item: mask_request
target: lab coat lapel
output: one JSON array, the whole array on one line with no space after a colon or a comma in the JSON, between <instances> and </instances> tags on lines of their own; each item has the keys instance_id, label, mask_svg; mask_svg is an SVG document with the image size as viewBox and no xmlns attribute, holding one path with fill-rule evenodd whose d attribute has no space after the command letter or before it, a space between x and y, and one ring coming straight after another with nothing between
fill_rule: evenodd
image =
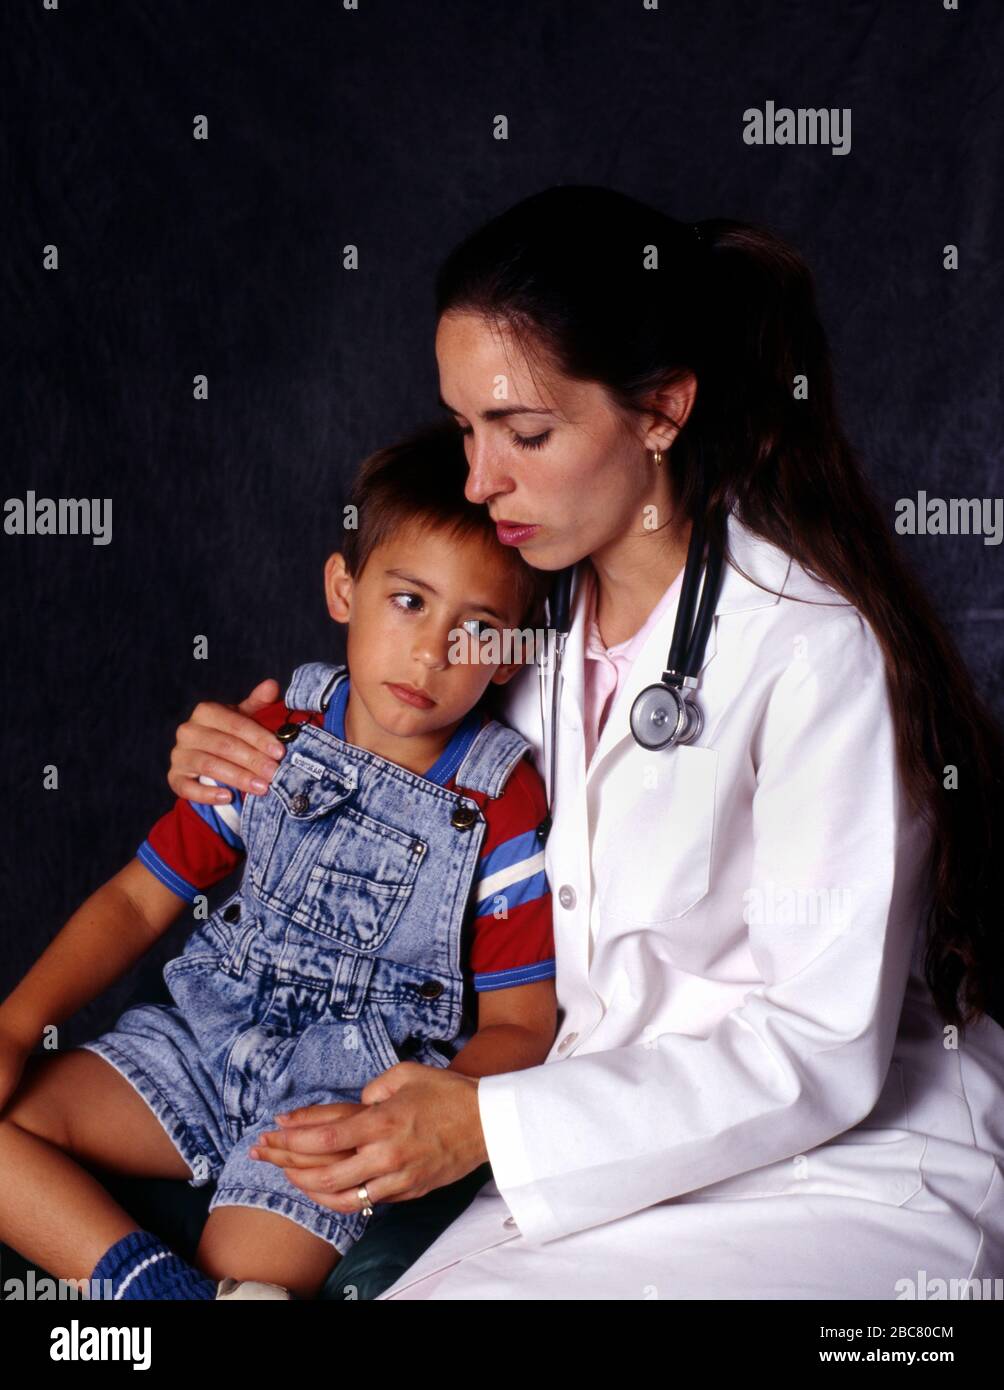
<instances>
[{"instance_id":1,"label":"lab coat lapel","mask_svg":"<svg viewBox=\"0 0 1004 1390\"><path fill-rule=\"evenodd\" d=\"M724 615L772 605L777 602L777 593L764 592L763 584L768 590L783 591L791 564L790 556L756 536L731 513L727 516L727 542L726 559L714 618L700 669L702 674L717 655L719 620ZM674 603L647 637L614 699L586 774L587 784L604 759L626 739L631 739L629 716L634 699L646 686L658 682L668 657L678 606ZM584 612L578 637L579 710L582 706L581 686L583 680ZM729 563L730 558L757 583L752 582Z\"/></svg>"}]
</instances>

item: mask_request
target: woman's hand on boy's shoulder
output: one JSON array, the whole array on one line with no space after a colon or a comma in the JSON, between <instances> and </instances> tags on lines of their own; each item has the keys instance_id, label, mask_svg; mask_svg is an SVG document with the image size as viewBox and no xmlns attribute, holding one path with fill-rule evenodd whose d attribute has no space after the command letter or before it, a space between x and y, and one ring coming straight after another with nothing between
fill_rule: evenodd
<instances>
[{"instance_id":1,"label":"woman's hand on boy's shoulder","mask_svg":"<svg viewBox=\"0 0 1004 1390\"><path fill-rule=\"evenodd\" d=\"M171 752L168 782L175 795L201 804L215 804L231 801L231 795L223 787L200 783L199 776L206 776L246 793L261 794L265 793L284 752L283 745L275 738L273 732L254 717L279 699L279 683L270 677L256 686L245 700L235 706L214 702L199 702L190 717L176 729L176 743Z\"/></svg>"}]
</instances>

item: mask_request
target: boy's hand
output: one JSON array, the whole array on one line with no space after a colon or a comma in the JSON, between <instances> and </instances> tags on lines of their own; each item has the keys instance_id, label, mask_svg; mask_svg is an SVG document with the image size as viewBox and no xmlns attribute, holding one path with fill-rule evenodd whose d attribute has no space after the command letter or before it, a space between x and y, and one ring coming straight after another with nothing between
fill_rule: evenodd
<instances>
[{"instance_id":1,"label":"boy's hand","mask_svg":"<svg viewBox=\"0 0 1004 1390\"><path fill-rule=\"evenodd\" d=\"M200 783L198 779L201 774L250 794L264 794L285 751L282 743L250 716L279 699L279 684L270 677L255 687L249 696L236 707L213 702L199 702L190 719L179 726L176 732L176 743L171 753L168 783L176 795L188 800L204 804L217 804L231 801L231 794L223 788Z\"/></svg>"},{"instance_id":2,"label":"boy's hand","mask_svg":"<svg viewBox=\"0 0 1004 1390\"><path fill-rule=\"evenodd\" d=\"M488 1159L477 1100L478 1078L409 1061L398 1064L371 1080L361 1093L363 1105L314 1105L277 1118L282 1130L263 1134L257 1155L285 1168L288 1181L320 1204L345 1214L360 1211L359 1187L365 1183L371 1204L409 1200L460 1179Z\"/></svg>"}]
</instances>

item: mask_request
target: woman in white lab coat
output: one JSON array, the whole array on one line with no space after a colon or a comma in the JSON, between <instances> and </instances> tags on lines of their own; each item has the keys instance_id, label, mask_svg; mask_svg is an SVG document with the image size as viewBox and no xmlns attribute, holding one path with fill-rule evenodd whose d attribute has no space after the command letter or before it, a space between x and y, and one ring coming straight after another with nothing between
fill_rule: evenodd
<instances>
[{"instance_id":1,"label":"woman in white lab coat","mask_svg":"<svg viewBox=\"0 0 1004 1390\"><path fill-rule=\"evenodd\" d=\"M488 506L501 538L546 571L577 563L559 721L555 801L545 860L554 900L560 1030L545 1065L476 1081L405 1062L370 1085L363 1112L317 1106L300 1118L337 1127L292 1129L281 1155L291 1182L347 1211L364 1181L372 1201L402 1200L459 1178L488 1157L494 1179L383 1298L873 1298L960 1296L962 1280L1004 1278L1004 1033L998 1021L1003 755L1000 736L925 596L904 565L836 420L827 348L806 266L770 232L723 220L690 227L609 189L560 187L529 198L478 230L450 255L437 280L440 397L466 436L470 499ZM728 558L697 693L705 724L694 744L651 753L634 742L627 720L633 699L666 665L690 526L707 486L706 520L725 526ZM208 704L180 732L170 781L179 794L205 800L198 773L249 789L262 731L239 713ZM506 686L500 712L542 752L536 675L528 668ZM624 650L631 658L608 709L596 708Z\"/></svg>"}]
</instances>

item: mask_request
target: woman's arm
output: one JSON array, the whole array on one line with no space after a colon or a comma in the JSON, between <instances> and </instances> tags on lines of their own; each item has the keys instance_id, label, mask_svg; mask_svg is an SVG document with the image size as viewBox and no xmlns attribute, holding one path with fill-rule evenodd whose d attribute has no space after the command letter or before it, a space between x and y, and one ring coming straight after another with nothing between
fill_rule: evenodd
<instances>
[{"instance_id":1,"label":"woman's arm","mask_svg":"<svg viewBox=\"0 0 1004 1390\"><path fill-rule=\"evenodd\" d=\"M889 1068L920 914L918 841L901 793L882 652L874 636L853 611L814 633L806 657L792 661L774 686L760 733L753 823L752 896L769 903L790 889L841 893L842 916L794 922L749 914L749 947L763 981L704 1038L666 1032L629 1046L479 1081L479 1114L495 1181L525 1239L539 1243L615 1219L676 1196L814 1148L859 1123L875 1105Z\"/></svg>"},{"instance_id":2,"label":"woman's arm","mask_svg":"<svg viewBox=\"0 0 1004 1390\"><path fill-rule=\"evenodd\" d=\"M163 885L135 858L83 903L0 1007L0 1031L29 1049L37 1045L45 1028L64 1021L116 981L140 959L186 907L185 902Z\"/></svg>"},{"instance_id":3,"label":"woman's arm","mask_svg":"<svg viewBox=\"0 0 1004 1390\"><path fill-rule=\"evenodd\" d=\"M176 732L176 743L171 753L168 781L173 792L184 799L204 804L217 804L231 801L231 793L222 788L199 783L201 774L246 793L261 794L265 792L285 749L267 729L253 719L251 715L280 698L278 682L270 678L257 685L247 698L235 707L213 702L202 702L196 706L190 719L179 726Z\"/></svg>"}]
</instances>

